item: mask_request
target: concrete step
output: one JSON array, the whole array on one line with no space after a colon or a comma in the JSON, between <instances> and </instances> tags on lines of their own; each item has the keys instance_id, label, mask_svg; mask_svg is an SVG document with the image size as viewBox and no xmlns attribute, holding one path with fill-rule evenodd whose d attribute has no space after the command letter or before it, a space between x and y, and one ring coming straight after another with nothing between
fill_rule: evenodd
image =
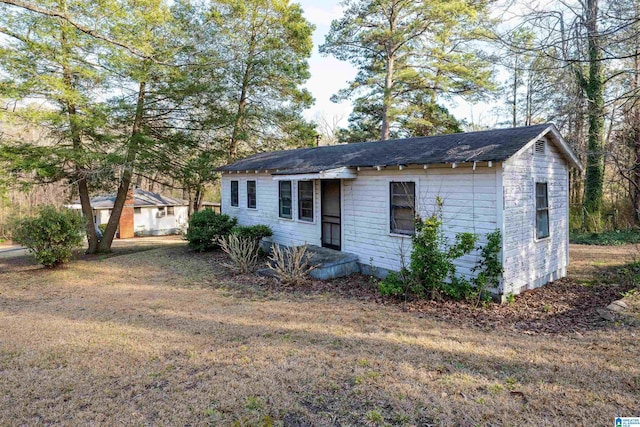
<instances>
[{"instance_id":1,"label":"concrete step","mask_svg":"<svg viewBox=\"0 0 640 427\"><path fill-rule=\"evenodd\" d=\"M312 245L307 245L307 250L311 255L310 264L318 266L308 274L313 278L321 280L327 280L340 277L344 277L354 273L360 273L360 268L357 255ZM264 269L257 272L261 275L272 275L272 271L268 269ZM269 251L264 245L263 249Z\"/></svg>"}]
</instances>

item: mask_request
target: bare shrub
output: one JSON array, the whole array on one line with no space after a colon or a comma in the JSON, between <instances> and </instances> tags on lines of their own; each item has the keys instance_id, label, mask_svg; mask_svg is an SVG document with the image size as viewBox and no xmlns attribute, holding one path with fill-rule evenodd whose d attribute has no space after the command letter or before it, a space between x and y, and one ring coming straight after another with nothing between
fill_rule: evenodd
<instances>
[{"instance_id":1,"label":"bare shrub","mask_svg":"<svg viewBox=\"0 0 640 427\"><path fill-rule=\"evenodd\" d=\"M283 250L279 245L274 244L267 265L274 272L276 276L283 284L290 285L299 285L305 282L309 273L317 267L314 265L310 265L311 254L307 252L307 245L297 246L293 243L291 247L285 247Z\"/></svg>"},{"instance_id":2,"label":"bare shrub","mask_svg":"<svg viewBox=\"0 0 640 427\"><path fill-rule=\"evenodd\" d=\"M221 248L229 257L231 262L223 265L242 274L249 272L256 263L258 255L259 242L254 239L246 237L241 237L235 234L231 234L227 236L219 238L217 242Z\"/></svg>"}]
</instances>

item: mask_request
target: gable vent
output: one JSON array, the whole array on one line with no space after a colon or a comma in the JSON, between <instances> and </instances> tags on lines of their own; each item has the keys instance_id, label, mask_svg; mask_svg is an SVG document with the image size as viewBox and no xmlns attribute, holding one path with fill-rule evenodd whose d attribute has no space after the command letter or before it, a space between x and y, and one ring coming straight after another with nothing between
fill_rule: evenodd
<instances>
[{"instance_id":1,"label":"gable vent","mask_svg":"<svg viewBox=\"0 0 640 427\"><path fill-rule=\"evenodd\" d=\"M541 139L535 142L535 154L538 155L544 155L545 153L546 148L546 144L545 140Z\"/></svg>"}]
</instances>

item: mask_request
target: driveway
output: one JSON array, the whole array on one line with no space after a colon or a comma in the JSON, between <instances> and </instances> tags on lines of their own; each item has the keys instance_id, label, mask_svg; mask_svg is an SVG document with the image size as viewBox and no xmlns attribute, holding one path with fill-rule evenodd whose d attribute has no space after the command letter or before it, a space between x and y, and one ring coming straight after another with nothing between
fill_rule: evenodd
<instances>
[{"instance_id":1,"label":"driveway","mask_svg":"<svg viewBox=\"0 0 640 427\"><path fill-rule=\"evenodd\" d=\"M18 245L10 245L8 246L0 246L0 259L5 258L10 258L22 256L27 254L27 250Z\"/></svg>"}]
</instances>

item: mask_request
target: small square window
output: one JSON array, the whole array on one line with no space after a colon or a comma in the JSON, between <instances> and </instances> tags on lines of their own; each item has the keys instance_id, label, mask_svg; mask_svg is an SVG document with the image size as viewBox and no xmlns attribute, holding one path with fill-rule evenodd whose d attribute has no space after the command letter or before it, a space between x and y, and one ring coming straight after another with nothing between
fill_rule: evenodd
<instances>
[{"instance_id":1,"label":"small square window","mask_svg":"<svg viewBox=\"0 0 640 427\"><path fill-rule=\"evenodd\" d=\"M167 206L167 215L174 215L174 206Z\"/></svg>"},{"instance_id":2,"label":"small square window","mask_svg":"<svg viewBox=\"0 0 640 427\"><path fill-rule=\"evenodd\" d=\"M139 207L134 207L134 214L140 214L141 212L141 208Z\"/></svg>"}]
</instances>

